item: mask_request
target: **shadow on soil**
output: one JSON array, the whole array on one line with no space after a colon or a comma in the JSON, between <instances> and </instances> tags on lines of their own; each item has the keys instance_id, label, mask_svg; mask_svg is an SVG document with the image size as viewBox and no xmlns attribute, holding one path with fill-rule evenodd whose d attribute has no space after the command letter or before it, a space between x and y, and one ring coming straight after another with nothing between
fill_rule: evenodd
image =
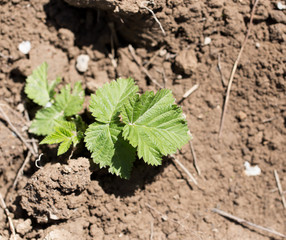
<instances>
[{"instance_id":1,"label":"shadow on soil","mask_svg":"<svg viewBox=\"0 0 286 240\"><path fill-rule=\"evenodd\" d=\"M106 19L105 13L96 9L77 8L69 5L63 1L57 0L52 0L44 6L44 11L46 12L47 18L46 24L50 27L54 27L58 30L61 28L69 29L74 34L75 40L74 45L80 48L84 46L91 46L95 49L103 53L107 56L110 51L111 45L111 32Z\"/></svg>"},{"instance_id":2,"label":"shadow on soil","mask_svg":"<svg viewBox=\"0 0 286 240\"><path fill-rule=\"evenodd\" d=\"M139 190L144 190L146 185L151 183L156 180L156 176L160 174L170 163L171 165L171 160L167 158L164 158L161 166L152 166L148 165L142 160L136 160L133 167L131 176L129 180L125 180L118 177L109 173L106 169L95 172L92 174L91 179L97 181L104 191L105 193L109 194L113 194L117 197L126 197L131 196L135 194L136 190L141 189Z\"/></svg>"}]
</instances>

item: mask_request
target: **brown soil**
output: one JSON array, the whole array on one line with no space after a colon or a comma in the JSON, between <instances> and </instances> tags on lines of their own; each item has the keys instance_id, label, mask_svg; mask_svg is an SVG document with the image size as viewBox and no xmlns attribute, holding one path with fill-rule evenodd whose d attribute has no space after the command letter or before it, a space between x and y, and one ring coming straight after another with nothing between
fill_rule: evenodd
<instances>
[{"instance_id":1,"label":"brown soil","mask_svg":"<svg viewBox=\"0 0 286 240\"><path fill-rule=\"evenodd\" d=\"M11 187L18 170L27 155L27 148L17 137L0 112L0 190L11 214L19 239L211 239L282 239L274 235L237 224L212 212L211 209L215 207L252 222L286 234L286 212L281 202L273 172L278 171L282 186L286 190L286 164L285 160L286 144L286 103L285 99L286 81L286 11L276 9L276 1L260 1L255 14L253 28L239 64L234 80L222 137L218 140L218 132L223 103L226 89L225 85L246 33L252 5L250 0L232 1L221 0L187 1L160 1L154 6L150 5L166 31L165 37L161 34L160 29L148 11L140 9L140 14L128 13L127 5L120 5L121 16L134 20L129 30L124 32L124 19L120 22L117 17L103 10L73 7L61 0L47 0L13 1L1 0L0 5L1 26L0 51L0 101L1 107L26 140L33 138L27 132L27 110L32 119L36 107L28 101L23 91L26 76L45 60L49 65L49 77L62 76L65 84L81 80L88 96L104 83L118 77L134 77L142 91L158 89L134 61L128 49L128 44L132 42L139 63L144 64L153 58L147 68L151 76L161 84L171 88L178 102L189 88L200 83L199 89L181 104L194 138L193 143L201 176L196 173L190 148L186 145L177 157L190 171L198 181L198 186L188 181L187 176L172 160L166 159L161 167L149 167L137 160L131 179L127 181L108 174L106 170L89 171L89 160L82 158L65 162L66 158L56 158L56 149L41 146L40 151L44 153L41 163L43 167L39 170L35 165L33 157L27 166L15 189ZM81 75L75 68L76 57L82 53L88 54L90 59L88 71ZM0 239L9 239L11 234L6 216L0 207ZM262 171L259 176L249 177L244 174L244 161L260 167ZM31 41L32 47L29 55L22 55L17 48L18 44L25 40ZM139 33L138 24L145 18L153 24ZM211 44L204 45L204 37L211 37ZM223 81L217 66L219 58L222 71ZM81 156L90 157L85 151Z\"/></svg>"}]
</instances>

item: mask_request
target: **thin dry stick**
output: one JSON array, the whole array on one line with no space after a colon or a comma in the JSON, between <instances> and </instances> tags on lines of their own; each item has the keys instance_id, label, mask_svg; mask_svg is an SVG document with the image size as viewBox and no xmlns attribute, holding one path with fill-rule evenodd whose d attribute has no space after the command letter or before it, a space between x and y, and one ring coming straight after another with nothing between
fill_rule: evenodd
<instances>
[{"instance_id":1,"label":"thin dry stick","mask_svg":"<svg viewBox=\"0 0 286 240\"><path fill-rule=\"evenodd\" d=\"M31 141L33 147L36 154L38 154L39 150L38 152L38 146L37 142L35 138L33 138L29 141ZM30 123L30 118L27 110L25 108L24 113L27 123Z\"/></svg>"},{"instance_id":2,"label":"thin dry stick","mask_svg":"<svg viewBox=\"0 0 286 240\"><path fill-rule=\"evenodd\" d=\"M277 235L281 237L286 237L286 235L283 234L271 229L263 227L264 226L257 225L253 223L237 217L228 213L223 211L216 208L212 209L212 211L216 213L217 213L222 216L228 218L237 222L240 224L246 224L255 228Z\"/></svg>"},{"instance_id":3,"label":"thin dry stick","mask_svg":"<svg viewBox=\"0 0 286 240\"><path fill-rule=\"evenodd\" d=\"M3 110L1 106L0 107L0 111L4 117L7 122L15 133L17 134L20 139L34 156L36 156L36 153L35 153L33 148L32 147L22 136L12 123L6 114Z\"/></svg>"},{"instance_id":4,"label":"thin dry stick","mask_svg":"<svg viewBox=\"0 0 286 240\"><path fill-rule=\"evenodd\" d=\"M166 46L162 46L159 50L158 49L152 57L151 57L149 61L142 65L147 68L148 68L148 67L155 59L165 47Z\"/></svg>"},{"instance_id":5,"label":"thin dry stick","mask_svg":"<svg viewBox=\"0 0 286 240\"><path fill-rule=\"evenodd\" d=\"M233 66L233 67L229 81L227 91L222 114L220 125L219 134L219 138L221 135L221 134L223 127L225 116L229 99L230 93L231 88L234 77L237 67L238 63L240 59L245 46L247 41L250 34L250 31L252 26L253 18L257 4L258 4L259 0L256 0L254 3L251 14L250 19L250 20L247 32L236 60Z\"/></svg>"},{"instance_id":6,"label":"thin dry stick","mask_svg":"<svg viewBox=\"0 0 286 240\"><path fill-rule=\"evenodd\" d=\"M220 74L223 87L227 86L226 85L224 75L223 75L220 61L220 54L218 54L218 65L217 66Z\"/></svg>"},{"instance_id":7,"label":"thin dry stick","mask_svg":"<svg viewBox=\"0 0 286 240\"><path fill-rule=\"evenodd\" d=\"M165 89L167 81L166 75L164 69L161 70L155 67L155 69L158 73L162 74L163 80L163 85Z\"/></svg>"},{"instance_id":8,"label":"thin dry stick","mask_svg":"<svg viewBox=\"0 0 286 240\"><path fill-rule=\"evenodd\" d=\"M149 73L147 69L138 62L135 51L132 45L129 44L128 47L130 53L136 64L140 67L142 72L144 72L149 79L156 85L161 88L163 88L163 86L156 81Z\"/></svg>"},{"instance_id":9,"label":"thin dry stick","mask_svg":"<svg viewBox=\"0 0 286 240\"><path fill-rule=\"evenodd\" d=\"M10 228L12 234L14 239L16 240L16 235L15 228L13 224L13 222L10 216L10 213L3 198L1 192L0 194L0 199L2 207L3 208L8 219L9 224Z\"/></svg>"},{"instance_id":10,"label":"thin dry stick","mask_svg":"<svg viewBox=\"0 0 286 240\"><path fill-rule=\"evenodd\" d=\"M179 105L181 103L187 98L194 92L198 89L199 85L200 84L196 84L192 87L186 92L185 93L182 98L178 103Z\"/></svg>"},{"instance_id":11,"label":"thin dry stick","mask_svg":"<svg viewBox=\"0 0 286 240\"><path fill-rule=\"evenodd\" d=\"M21 176L26 165L29 161L31 156L31 152L29 151L22 165L18 171L18 172L14 181L13 185L13 189L15 189L17 183L20 177Z\"/></svg>"},{"instance_id":12,"label":"thin dry stick","mask_svg":"<svg viewBox=\"0 0 286 240\"><path fill-rule=\"evenodd\" d=\"M280 194L284 209L286 208L286 204L285 197L283 193L282 184L281 186L280 180L278 174L276 170L274 170L274 174L276 181L279 193Z\"/></svg>"},{"instance_id":13,"label":"thin dry stick","mask_svg":"<svg viewBox=\"0 0 286 240\"><path fill-rule=\"evenodd\" d=\"M197 160L193 145L192 141L189 141L189 144L193 158L193 164L199 176L201 174L200 170L197 164Z\"/></svg>"},{"instance_id":14,"label":"thin dry stick","mask_svg":"<svg viewBox=\"0 0 286 240\"><path fill-rule=\"evenodd\" d=\"M150 236L150 240L153 240L153 233L154 225L153 221L149 224L151 225L150 228L151 226Z\"/></svg>"},{"instance_id":15,"label":"thin dry stick","mask_svg":"<svg viewBox=\"0 0 286 240\"><path fill-rule=\"evenodd\" d=\"M199 185L198 184L196 180L188 170L178 159L173 156L175 155L171 155L171 156L173 159L181 168L189 177L191 180L191 181L195 183L195 185Z\"/></svg>"},{"instance_id":16,"label":"thin dry stick","mask_svg":"<svg viewBox=\"0 0 286 240\"><path fill-rule=\"evenodd\" d=\"M162 220L167 221L168 220L168 216L162 213L147 203L144 204L149 208L154 211L161 216Z\"/></svg>"},{"instance_id":17,"label":"thin dry stick","mask_svg":"<svg viewBox=\"0 0 286 240\"><path fill-rule=\"evenodd\" d=\"M152 10L145 5L146 4L150 3L150 1L145 1L141 3L141 8L143 8L149 11L152 15L155 20L158 24L164 36L166 36L166 34L165 30L164 30L162 25L158 19L153 11L154 10Z\"/></svg>"}]
</instances>

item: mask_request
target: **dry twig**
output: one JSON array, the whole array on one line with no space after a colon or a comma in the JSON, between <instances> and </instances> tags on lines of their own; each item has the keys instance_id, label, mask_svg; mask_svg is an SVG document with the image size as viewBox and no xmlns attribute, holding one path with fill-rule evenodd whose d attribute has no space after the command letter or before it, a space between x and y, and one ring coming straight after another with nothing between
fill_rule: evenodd
<instances>
[{"instance_id":1,"label":"dry twig","mask_svg":"<svg viewBox=\"0 0 286 240\"><path fill-rule=\"evenodd\" d=\"M145 203L146 206L157 213L158 214L160 215L162 220L167 221L168 220L168 216L162 213L147 203Z\"/></svg>"},{"instance_id":2,"label":"dry twig","mask_svg":"<svg viewBox=\"0 0 286 240\"><path fill-rule=\"evenodd\" d=\"M153 220L150 224L151 229L150 232L150 240L153 240L153 233L154 225Z\"/></svg>"},{"instance_id":3,"label":"dry twig","mask_svg":"<svg viewBox=\"0 0 286 240\"><path fill-rule=\"evenodd\" d=\"M218 65L217 66L220 74L223 87L227 86L226 85L225 79L223 74L222 71L220 60L220 54L218 54Z\"/></svg>"},{"instance_id":4,"label":"dry twig","mask_svg":"<svg viewBox=\"0 0 286 240\"><path fill-rule=\"evenodd\" d=\"M260 0L255 0L252 10L250 18L250 20L247 32L236 60L233 66L227 89L227 91L225 99L224 106L221 118L219 133L219 138L221 135L221 134L223 127L225 116L229 99L230 93L231 88L234 77L237 67L238 63L240 59L245 46L249 36L252 25L254 15L256 7L259 1Z\"/></svg>"},{"instance_id":5,"label":"dry twig","mask_svg":"<svg viewBox=\"0 0 286 240\"><path fill-rule=\"evenodd\" d=\"M20 177L21 176L26 165L29 161L31 157L31 152L29 151L22 165L18 171L18 172L14 181L13 185L13 189L15 189L17 183Z\"/></svg>"},{"instance_id":6,"label":"dry twig","mask_svg":"<svg viewBox=\"0 0 286 240\"><path fill-rule=\"evenodd\" d=\"M281 186L280 180L278 174L276 170L274 170L274 174L276 181L279 193L281 197L282 202L284 209L286 208L286 204L285 197L283 193L282 184Z\"/></svg>"},{"instance_id":7,"label":"dry twig","mask_svg":"<svg viewBox=\"0 0 286 240\"><path fill-rule=\"evenodd\" d=\"M162 74L163 80L163 85L165 89L167 81L166 75L164 69L161 70L156 67L155 66L155 70L159 73Z\"/></svg>"},{"instance_id":8,"label":"dry twig","mask_svg":"<svg viewBox=\"0 0 286 240\"><path fill-rule=\"evenodd\" d=\"M175 157L174 155L171 155L172 159L176 162L174 163L177 163L180 167L189 177L191 181L195 183L195 185L199 185L198 184L196 180L185 166L176 158Z\"/></svg>"},{"instance_id":9,"label":"dry twig","mask_svg":"<svg viewBox=\"0 0 286 240\"><path fill-rule=\"evenodd\" d=\"M199 176L201 174L200 170L197 164L197 160L193 145L192 141L189 141L189 144L193 158L193 164Z\"/></svg>"},{"instance_id":10,"label":"dry twig","mask_svg":"<svg viewBox=\"0 0 286 240\"><path fill-rule=\"evenodd\" d=\"M9 224L10 228L12 234L14 239L16 240L16 235L15 228L13 224L13 222L10 216L10 213L3 198L1 192L0 194L0 199L2 207L3 208L8 219Z\"/></svg>"},{"instance_id":11,"label":"dry twig","mask_svg":"<svg viewBox=\"0 0 286 240\"><path fill-rule=\"evenodd\" d=\"M9 124L12 129L17 135L20 139L25 145L34 156L36 156L36 153L35 153L33 148L23 137L12 123L9 118L4 111L0 105L0 111L8 124Z\"/></svg>"},{"instance_id":12,"label":"dry twig","mask_svg":"<svg viewBox=\"0 0 286 240\"><path fill-rule=\"evenodd\" d=\"M143 64L144 67L148 68L148 67L155 59L165 47L166 46L162 46L161 48L157 50L153 56L151 57L149 61Z\"/></svg>"},{"instance_id":13,"label":"dry twig","mask_svg":"<svg viewBox=\"0 0 286 240\"><path fill-rule=\"evenodd\" d=\"M142 72L144 72L149 79L156 85L161 88L163 88L163 86L156 81L150 74L147 69L138 62L136 54L134 49L132 45L129 44L128 47L130 53L136 64L140 67Z\"/></svg>"},{"instance_id":14,"label":"dry twig","mask_svg":"<svg viewBox=\"0 0 286 240\"><path fill-rule=\"evenodd\" d=\"M164 36L166 36L166 34L165 30L164 30L162 25L158 19L153 11L154 10L152 10L145 5L149 5L147 4L152 2L149 1L144 1L142 2L140 7L145 9L149 11L152 15L155 20L158 24Z\"/></svg>"},{"instance_id":15,"label":"dry twig","mask_svg":"<svg viewBox=\"0 0 286 240\"><path fill-rule=\"evenodd\" d=\"M200 84L196 84L192 87L186 92L185 93L180 101L178 101L178 104L180 104L194 92L198 89L199 85Z\"/></svg>"},{"instance_id":16,"label":"dry twig","mask_svg":"<svg viewBox=\"0 0 286 240\"><path fill-rule=\"evenodd\" d=\"M276 235L282 237L286 238L286 235L283 234L271 229L263 227L264 226L257 225L253 223L237 217L233 215L223 211L216 208L215 207L212 211L222 216L230 219L240 224L246 224L253 227Z\"/></svg>"}]
</instances>

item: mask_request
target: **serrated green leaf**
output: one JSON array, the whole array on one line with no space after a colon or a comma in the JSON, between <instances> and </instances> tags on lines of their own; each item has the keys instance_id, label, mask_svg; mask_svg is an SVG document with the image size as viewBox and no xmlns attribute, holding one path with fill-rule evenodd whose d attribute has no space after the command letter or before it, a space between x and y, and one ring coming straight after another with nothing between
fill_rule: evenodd
<instances>
[{"instance_id":1,"label":"serrated green leaf","mask_svg":"<svg viewBox=\"0 0 286 240\"><path fill-rule=\"evenodd\" d=\"M133 147L138 147L138 157L143 158L146 163L153 165L160 165L162 156L174 153L186 143L190 140L187 124L182 112L181 108L174 104L174 99L170 90L162 89L155 94L152 92L145 92L142 96L133 98L125 104L121 115L123 120L126 125L123 129L123 137L128 140Z\"/></svg>"},{"instance_id":2,"label":"serrated green leaf","mask_svg":"<svg viewBox=\"0 0 286 240\"><path fill-rule=\"evenodd\" d=\"M82 109L82 105L84 101L84 91L82 90L81 83L77 82L74 87L73 91L71 93L71 87L68 85L62 89L61 93L56 96L55 102L52 106L41 109L37 112L35 118L32 122L30 128L30 132L39 135L46 135L50 134L54 131L55 121L60 120L65 120L65 117L73 115L77 113ZM84 127L84 125L81 126Z\"/></svg>"},{"instance_id":3,"label":"serrated green leaf","mask_svg":"<svg viewBox=\"0 0 286 240\"><path fill-rule=\"evenodd\" d=\"M30 132L39 135L47 135L53 132L54 127L55 123L55 120L64 120L64 113L57 106L53 105L50 107L41 109L37 112L34 120L33 120L31 125L29 129Z\"/></svg>"},{"instance_id":4,"label":"serrated green leaf","mask_svg":"<svg viewBox=\"0 0 286 240\"><path fill-rule=\"evenodd\" d=\"M111 161L111 165L109 167L109 172L116 175L121 177L122 178L128 179L130 178L130 174L133 166L133 162L135 161L136 157L136 149L134 148L122 137L122 133L118 136L118 140L116 142L114 147L115 149L114 155Z\"/></svg>"},{"instance_id":5,"label":"serrated green leaf","mask_svg":"<svg viewBox=\"0 0 286 240\"><path fill-rule=\"evenodd\" d=\"M72 143L72 140L70 139L67 140L62 142L59 146L57 154L58 156L65 153L66 152L67 152L70 147Z\"/></svg>"},{"instance_id":6,"label":"serrated green leaf","mask_svg":"<svg viewBox=\"0 0 286 240\"><path fill-rule=\"evenodd\" d=\"M122 128L119 122L115 123L108 124L95 122L89 126L85 134L85 140L87 149L92 152L92 157L94 162L99 164L100 168L108 166L110 172L115 174L123 178L129 178L131 169L135 158L135 149L127 142L122 138L121 134Z\"/></svg>"},{"instance_id":7,"label":"serrated green leaf","mask_svg":"<svg viewBox=\"0 0 286 240\"><path fill-rule=\"evenodd\" d=\"M50 144L61 143L58 149L58 155L60 155L66 152L70 147L72 143L74 147L79 143L83 136L83 132L77 132L76 126L75 122L63 121L55 121L55 124L54 131L43 139L40 143L41 144Z\"/></svg>"},{"instance_id":8,"label":"serrated green leaf","mask_svg":"<svg viewBox=\"0 0 286 240\"><path fill-rule=\"evenodd\" d=\"M57 80L53 82L49 85L47 78L47 70L48 66L46 62L44 62L44 63L34 70L32 73L26 80L25 92L30 99L31 99L36 103L42 106L46 106L47 103L50 102L54 94L54 89L56 85L61 81L58 77Z\"/></svg>"},{"instance_id":9,"label":"serrated green leaf","mask_svg":"<svg viewBox=\"0 0 286 240\"><path fill-rule=\"evenodd\" d=\"M76 82L74 86L72 93L70 84L66 85L63 89L62 87L60 94L57 95L55 99L55 104L63 111L65 116L71 116L77 114L82 108L84 100L84 92L83 90L80 82Z\"/></svg>"},{"instance_id":10,"label":"serrated green leaf","mask_svg":"<svg viewBox=\"0 0 286 240\"><path fill-rule=\"evenodd\" d=\"M96 120L103 123L109 123L117 120L118 114L120 110L126 101L131 97L135 95L138 90L138 88L135 84L133 79L130 78L126 79L119 79L106 84L101 88L96 91L96 95L91 95L91 99L89 108Z\"/></svg>"},{"instance_id":11,"label":"serrated green leaf","mask_svg":"<svg viewBox=\"0 0 286 240\"><path fill-rule=\"evenodd\" d=\"M56 80L52 81L48 86L48 88L50 99L54 99L53 98L55 94L55 90L54 90L57 85L61 82L61 78L57 77Z\"/></svg>"}]
</instances>

